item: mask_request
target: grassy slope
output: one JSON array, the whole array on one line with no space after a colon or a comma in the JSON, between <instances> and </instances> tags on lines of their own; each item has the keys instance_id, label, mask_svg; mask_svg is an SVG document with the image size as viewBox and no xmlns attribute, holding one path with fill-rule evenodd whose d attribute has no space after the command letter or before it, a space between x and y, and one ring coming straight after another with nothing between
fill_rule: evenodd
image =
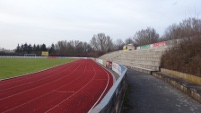
<instances>
[{"instance_id":1,"label":"grassy slope","mask_svg":"<svg viewBox=\"0 0 201 113\"><path fill-rule=\"evenodd\" d=\"M28 73L33 72L34 72L45 69L49 67L50 67L64 63L66 63L75 60L75 59L57 59L35 58L0 58L0 79L11 77Z\"/></svg>"}]
</instances>

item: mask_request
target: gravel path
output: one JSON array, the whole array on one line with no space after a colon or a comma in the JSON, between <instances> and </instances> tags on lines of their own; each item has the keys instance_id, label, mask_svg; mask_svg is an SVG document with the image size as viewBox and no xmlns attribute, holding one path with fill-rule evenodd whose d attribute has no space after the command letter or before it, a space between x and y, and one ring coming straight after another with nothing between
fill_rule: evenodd
<instances>
[{"instance_id":1,"label":"gravel path","mask_svg":"<svg viewBox=\"0 0 201 113\"><path fill-rule=\"evenodd\" d=\"M174 88L170 85L150 75L134 71L129 69L128 74L126 79L130 89L128 96L128 99L126 105L128 108L125 113L201 113L201 104L191 98L183 93Z\"/></svg>"}]
</instances>

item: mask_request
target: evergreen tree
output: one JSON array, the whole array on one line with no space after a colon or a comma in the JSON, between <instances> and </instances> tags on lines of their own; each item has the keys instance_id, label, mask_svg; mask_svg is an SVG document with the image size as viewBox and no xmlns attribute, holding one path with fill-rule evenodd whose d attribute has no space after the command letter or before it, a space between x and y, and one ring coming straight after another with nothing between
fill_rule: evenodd
<instances>
[{"instance_id":1,"label":"evergreen tree","mask_svg":"<svg viewBox=\"0 0 201 113\"><path fill-rule=\"evenodd\" d=\"M42 44L40 50L43 51L47 51L46 45L44 44Z\"/></svg>"},{"instance_id":2,"label":"evergreen tree","mask_svg":"<svg viewBox=\"0 0 201 113\"><path fill-rule=\"evenodd\" d=\"M34 44L32 48L33 53L37 54L36 53L36 45Z\"/></svg>"},{"instance_id":3,"label":"evergreen tree","mask_svg":"<svg viewBox=\"0 0 201 113\"><path fill-rule=\"evenodd\" d=\"M24 46L25 45L21 44L20 49L20 53L23 53L24 55Z\"/></svg>"},{"instance_id":4,"label":"evergreen tree","mask_svg":"<svg viewBox=\"0 0 201 113\"><path fill-rule=\"evenodd\" d=\"M40 50L40 48L39 43L36 47L36 52L39 52Z\"/></svg>"},{"instance_id":5,"label":"evergreen tree","mask_svg":"<svg viewBox=\"0 0 201 113\"><path fill-rule=\"evenodd\" d=\"M27 55L28 51L28 44L26 43L25 42L23 50L25 54L26 53Z\"/></svg>"},{"instance_id":6,"label":"evergreen tree","mask_svg":"<svg viewBox=\"0 0 201 113\"><path fill-rule=\"evenodd\" d=\"M55 46L56 45L52 44L49 50L49 54L55 53Z\"/></svg>"},{"instance_id":7,"label":"evergreen tree","mask_svg":"<svg viewBox=\"0 0 201 113\"><path fill-rule=\"evenodd\" d=\"M20 49L19 43L18 45L15 52L20 53L21 52Z\"/></svg>"},{"instance_id":8,"label":"evergreen tree","mask_svg":"<svg viewBox=\"0 0 201 113\"><path fill-rule=\"evenodd\" d=\"M30 43L27 47L27 52L28 54L32 53L33 49L31 44Z\"/></svg>"}]
</instances>

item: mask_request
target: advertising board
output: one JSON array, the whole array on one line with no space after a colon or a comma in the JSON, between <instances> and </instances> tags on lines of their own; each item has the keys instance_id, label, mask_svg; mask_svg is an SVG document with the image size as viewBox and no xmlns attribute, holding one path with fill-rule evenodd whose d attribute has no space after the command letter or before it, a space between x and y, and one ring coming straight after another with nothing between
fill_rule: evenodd
<instances>
[{"instance_id":1,"label":"advertising board","mask_svg":"<svg viewBox=\"0 0 201 113\"><path fill-rule=\"evenodd\" d=\"M119 75L121 75L121 66L119 64L112 62L112 70L118 74Z\"/></svg>"},{"instance_id":2,"label":"advertising board","mask_svg":"<svg viewBox=\"0 0 201 113\"><path fill-rule=\"evenodd\" d=\"M151 47L155 47L164 46L166 45L166 42L164 40L163 42L159 42L157 43L151 44Z\"/></svg>"}]
</instances>

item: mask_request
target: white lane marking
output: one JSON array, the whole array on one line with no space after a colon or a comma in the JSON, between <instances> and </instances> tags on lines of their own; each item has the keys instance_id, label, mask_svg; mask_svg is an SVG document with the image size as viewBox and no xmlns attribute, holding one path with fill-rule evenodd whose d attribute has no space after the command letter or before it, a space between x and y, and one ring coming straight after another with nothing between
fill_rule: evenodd
<instances>
[{"instance_id":1,"label":"white lane marking","mask_svg":"<svg viewBox=\"0 0 201 113\"><path fill-rule=\"evenodd\" d=\"M5 81L4 84L0 84L0 86L10 84L11 84L11 83L6 81L10 79L17 78L21 80L16 81L12 81L12 84L13 83L21 81L28 79L30 79L34 77L38 77L36 76L31 76L38 73L43 73L44 71L48 71L50 69L58 66L62 66L67 65L67 66L72 63L73 63L73 61L71 62L70 62L66 64L67 63L55 66L42 70L36 72L28 73L21 75L8 78L1 80L0 81ZM77 61L78 60L75 61L76 63ZM27 78L28 77L30 78Z\"/></svg>"},{"instance_id":2,"label":"white lane marking","mask_svg":"<svg viewBox=\"0 0 201 113\"><path fill-rule=\"evenodd\" d=\"M38 97L28 101L20 105L14 107L3 112L4 113L8 112L19 107L31 102L36 100L37 99L38 99L51 93L57 91L57 90L62 88L66 86L71 83L72 83L76 80L81 77L82 73L80 76L67 84L64 85L56 89L42 95ZM85 67L84 71L85 73L86 65ZM79 67L81 64L78 66Z\"/></svg>"},{"instance_id":3,"label":"white lane marking","mask_svg":"<svg viewBox=\"0 0 201 113\"><path fill-rule=\"evenodd\" d=\"M108 76L110 76L106 70L102 67L100 66L107 74L107 78L108 78L107 84L104 90L98 99L91 108L88 112L89 113L97 104L102 97L103 95L106 91L106 90L108 87L110 81L110 77Z\"/></svg>"},{"instance_id":4,"label":"white lane marking","mask_svg":"<svg viewBox=\"0 0 201 113\"><path fill-rule=\"evenodd\" d=\"M47 79L51 77L55 76L66 71L66 70L70 68L69 66L68 68L67 68L64 70L58 73L45 77L36 81L24 83L24 84L19 85L9 88L1 90L0 91L0 92L13 89L18 87L30 84L35 83L41 81L45 79ZM50 71L48 74L51 73ZM71 67L72 67L72 66L71 65Z\"/></svg>"},{"instance_id":5,"label":"white lane marking","mask_svg":"<svg viewBox=\"0 0 201 113\"><path fill-rule=\"evenodd\" d=\"M28 90L23 91L19 93L14 94L7 97L1 98L0 101L4 100L11 97L18 95L22 93L36 89L50 83L55 82L67 76L63 76L63 77L56 79L52 81L39 86ZM76 68L76 69L67 75L68 76L74 72L80 65Z\"/></svg>"},{"instance_id":6,"label":"white lane marking","mask_svg":"<svg viewBox=\"0 0 201 113\"><path fill-rule=\"evenodd\" d=\"M87 86L94 78L96 74L96 71L95 73L90 81L78 90L69 97L65 99L56 105L45 112L45 113L49 112L60 105L61 104L69 99L79 92ZM94 67L93 66L93 68L94 68Z\"/></svg>"}]
</instances>

